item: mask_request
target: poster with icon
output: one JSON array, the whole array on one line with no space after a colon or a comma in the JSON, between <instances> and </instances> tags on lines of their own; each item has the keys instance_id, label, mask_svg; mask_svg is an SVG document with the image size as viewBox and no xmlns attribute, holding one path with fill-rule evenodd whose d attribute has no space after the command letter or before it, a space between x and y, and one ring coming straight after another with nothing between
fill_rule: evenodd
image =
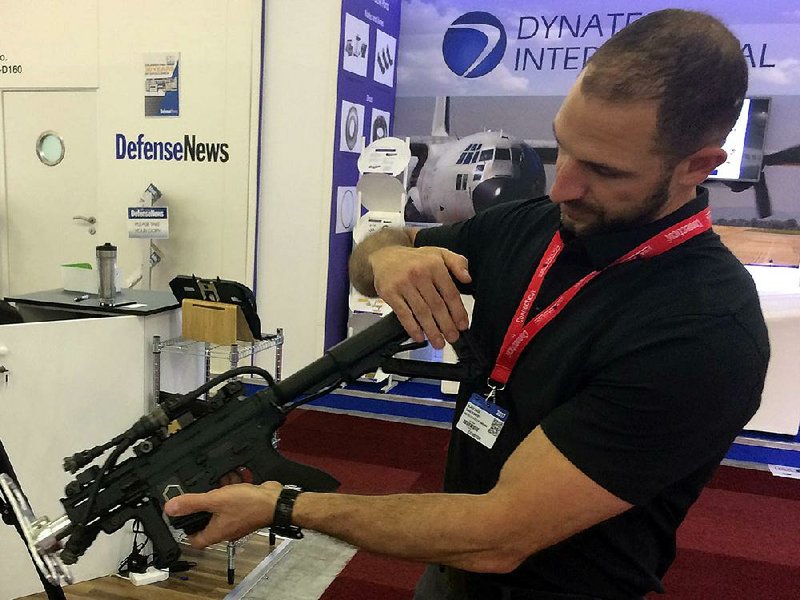
<instances>
[{"instance_id":1,"label":"poster with icon","mask_svg":"<svg viewBox=\"0 0 800 600\"><path fill-rule=\"evenodd\" d=\"M345 16L345 30L342 39L342 68L347 71L366 77L367 73L369 49L369 24L348 13Z\"/></svg>"},{"instance_id":2,"label":"poster with icon","mask_svg":"<svg viewBox=\"0 0 800 600\"><path fill-rule=\"evenodd\" d=\"M357 162L365 146L375 140L391 136L394 116L397 41L400 29L400 16L402 0L341 0L339 62L333 160L333 180L330 199L329 254L327 281L325 339L326 347L341 341L346 335L345 316L348 312L349 282L347 276L347 263L353 242L352 229L359 219L358 196L354 191L360 176Z\"/></svg>"},{"instance_id":3,"label":"poster with icon","mask_svg":"<svg viewBox=\"0 0 800 600\"><path fill-rule=\"evenodd\" d=\"M152 117L167 116L174 117L179 116L179 82L180 72L179 68L180 58L180 52L162 52L158 53L144 53L144 97L145 117Z\"/></svg>"},{"instance_id":4,"label":"poster with icon","mask_svg":"<svg viewBox=\"0 0 800 600\"><path fill-rule=\"evenodd\" d=\"M341 105L340 126L340 145L339 150L345 152L361 153L362 148L363 128L365 107L361 104L353 103L343 100Z\"/></svg>"},{"instance_id":5,"label":"poster with icon","mask_svg":"<svg viewBox=\"0 0 800 600\"><path fill-rule=\"evenodd\" d=\"M376 32L375 55L373 77L375 81L389 87L394 87L397 39L378 29Z\"/></svg>"}]
</instances>

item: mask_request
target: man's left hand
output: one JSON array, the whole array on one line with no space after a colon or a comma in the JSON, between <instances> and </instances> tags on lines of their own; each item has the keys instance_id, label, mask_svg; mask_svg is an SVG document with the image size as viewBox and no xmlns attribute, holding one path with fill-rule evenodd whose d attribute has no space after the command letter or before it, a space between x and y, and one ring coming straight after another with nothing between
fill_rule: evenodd
<instances>
[{"instance_id":1,"label":"man's left hand","mask_svg":"<svg viewBox=\"0 0 800 600\"><path fill-rule=\"evenodd\" d=\"M245 483L225 486L202 494L185 494L174 498L165 503L164 513L172 517L183 516L202 511L211 513L212 517L205 529L188 538L194 548L202 548L221 541L235 540L271 524L277 499L283 487L278 482L270 481L257 486Z\"/></svg>"}]
</instances>

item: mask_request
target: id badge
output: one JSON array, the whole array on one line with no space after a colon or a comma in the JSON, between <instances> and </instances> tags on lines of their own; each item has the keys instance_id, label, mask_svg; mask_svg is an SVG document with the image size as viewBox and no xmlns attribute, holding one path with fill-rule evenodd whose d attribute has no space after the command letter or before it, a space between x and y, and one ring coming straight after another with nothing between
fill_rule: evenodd
<instances>
[{"instance_id":1,"label":"id badge","mask_svg":"<svg viewBox=\"0 0 800 600\"><path fill-rule=\"evenodd\" d=\"M489 449L493 447L508 417L508 411L489 401L477 393L473 393L470 398L455 428L468 435Z\"/></svg>"}]
</instances>

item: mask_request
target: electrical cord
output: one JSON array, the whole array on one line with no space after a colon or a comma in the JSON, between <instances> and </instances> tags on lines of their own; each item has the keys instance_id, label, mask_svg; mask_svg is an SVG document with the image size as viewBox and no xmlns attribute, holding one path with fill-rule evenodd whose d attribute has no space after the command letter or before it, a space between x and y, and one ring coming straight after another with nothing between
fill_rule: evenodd
<instances>
[{"instance_id":1,"label":"electrical cord","mask_svg":"<svg viewBox=\"0 0 800 600\"><path fill-rule=\"evenodd\" d=\"M145 556L141 554L149 541L144 530L140 528L140 522L134 519L133 530L134 534L131 553L121 562L118 568L117 573L122 576L127 576L130 572L143 573L152 562ZM139 545L138 538L139 533L145 535L145 540Z\"/></svg>"},{"instance_id":2,"label":"electrical cord","mask_svg":"<svg viewBox=\"0 0 800 600\"><path fill-rule=\"evenodd\" d=\"M271 374L267 371L259 367L251 366L244 366L235 368L216 376L194 390L177 398L172 404L171 408L180 408L185 406L221 383L242 374L254 374L259 376L267 382L269 388L274 391L281 401L282 399L277 384Z\"/></svg>"},{"instance_id":3,"label":"electrical cord","mask_svg":"<svg viewBox=\"0 0 800 600\"><path fill-rule=\"evenodd\" d=\"M144 555L142 552L150 540L145 531L141 528L141 524L139 520L134 520L133 527L133 539L131 552L120 564L117 570L117 576L127 578L130 573L143 573L149 568L154 566L155 555ZM169 565L168 569L170 573L177 573L187 571L198 565L193 561L179 560ZM143 535L144 539L140 544L138 541L138 535Z\"/></svg>"},{"instance_id":4,"label":"electrical cord","mask_svg":"<svg viewBox=\"0 0 800 600\"><path fill-rule=\"evenodd\" d=\"M115 465L119 457L133 444L135 440L126 437L114 450L109 456L103 466L94 483L92 490L88 496L87 503L85 510L85 517L82 525L87 525L97 496L98 495L104 478Z\"/></svg>"},{"instance_id":5,"label":"electrical cord","mask_svg":"<svg viewBox=\"0 0 800 600\"><path fill-rule=\"evenodd\" d=\"M291 404L285 405L282 408L283 412L287 413L296 408L319 398L330 393L342 385L343 381L341 379L335 383L330 385Z\"/></svg>"}]
</instances>

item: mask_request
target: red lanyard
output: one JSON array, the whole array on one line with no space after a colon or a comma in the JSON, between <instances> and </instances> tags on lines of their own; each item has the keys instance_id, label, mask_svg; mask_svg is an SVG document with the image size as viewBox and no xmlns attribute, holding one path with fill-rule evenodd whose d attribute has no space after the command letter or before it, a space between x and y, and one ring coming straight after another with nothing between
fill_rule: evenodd
<instances>
[{"instance_id":1,"label":"red lanyard","mask_svg":"<svg viewBox=\"0 0 800 600\"><path fill-rule=\"evenodd\" d=\"M698 213L657 234L618 259L603 269L590 272L558 297L547 307L526 324L527 316L542 286L544 278L564 248L564 244L558 231L554 235L535 272L504 338L502 345L489 381L492 395L495 388L505 386L516 363L524 349L542 329L556 317L584 286L608 268L635 260L654 257L666 252L711 228L710 208L706 208Z\"/></svg>"}]
</instances>

